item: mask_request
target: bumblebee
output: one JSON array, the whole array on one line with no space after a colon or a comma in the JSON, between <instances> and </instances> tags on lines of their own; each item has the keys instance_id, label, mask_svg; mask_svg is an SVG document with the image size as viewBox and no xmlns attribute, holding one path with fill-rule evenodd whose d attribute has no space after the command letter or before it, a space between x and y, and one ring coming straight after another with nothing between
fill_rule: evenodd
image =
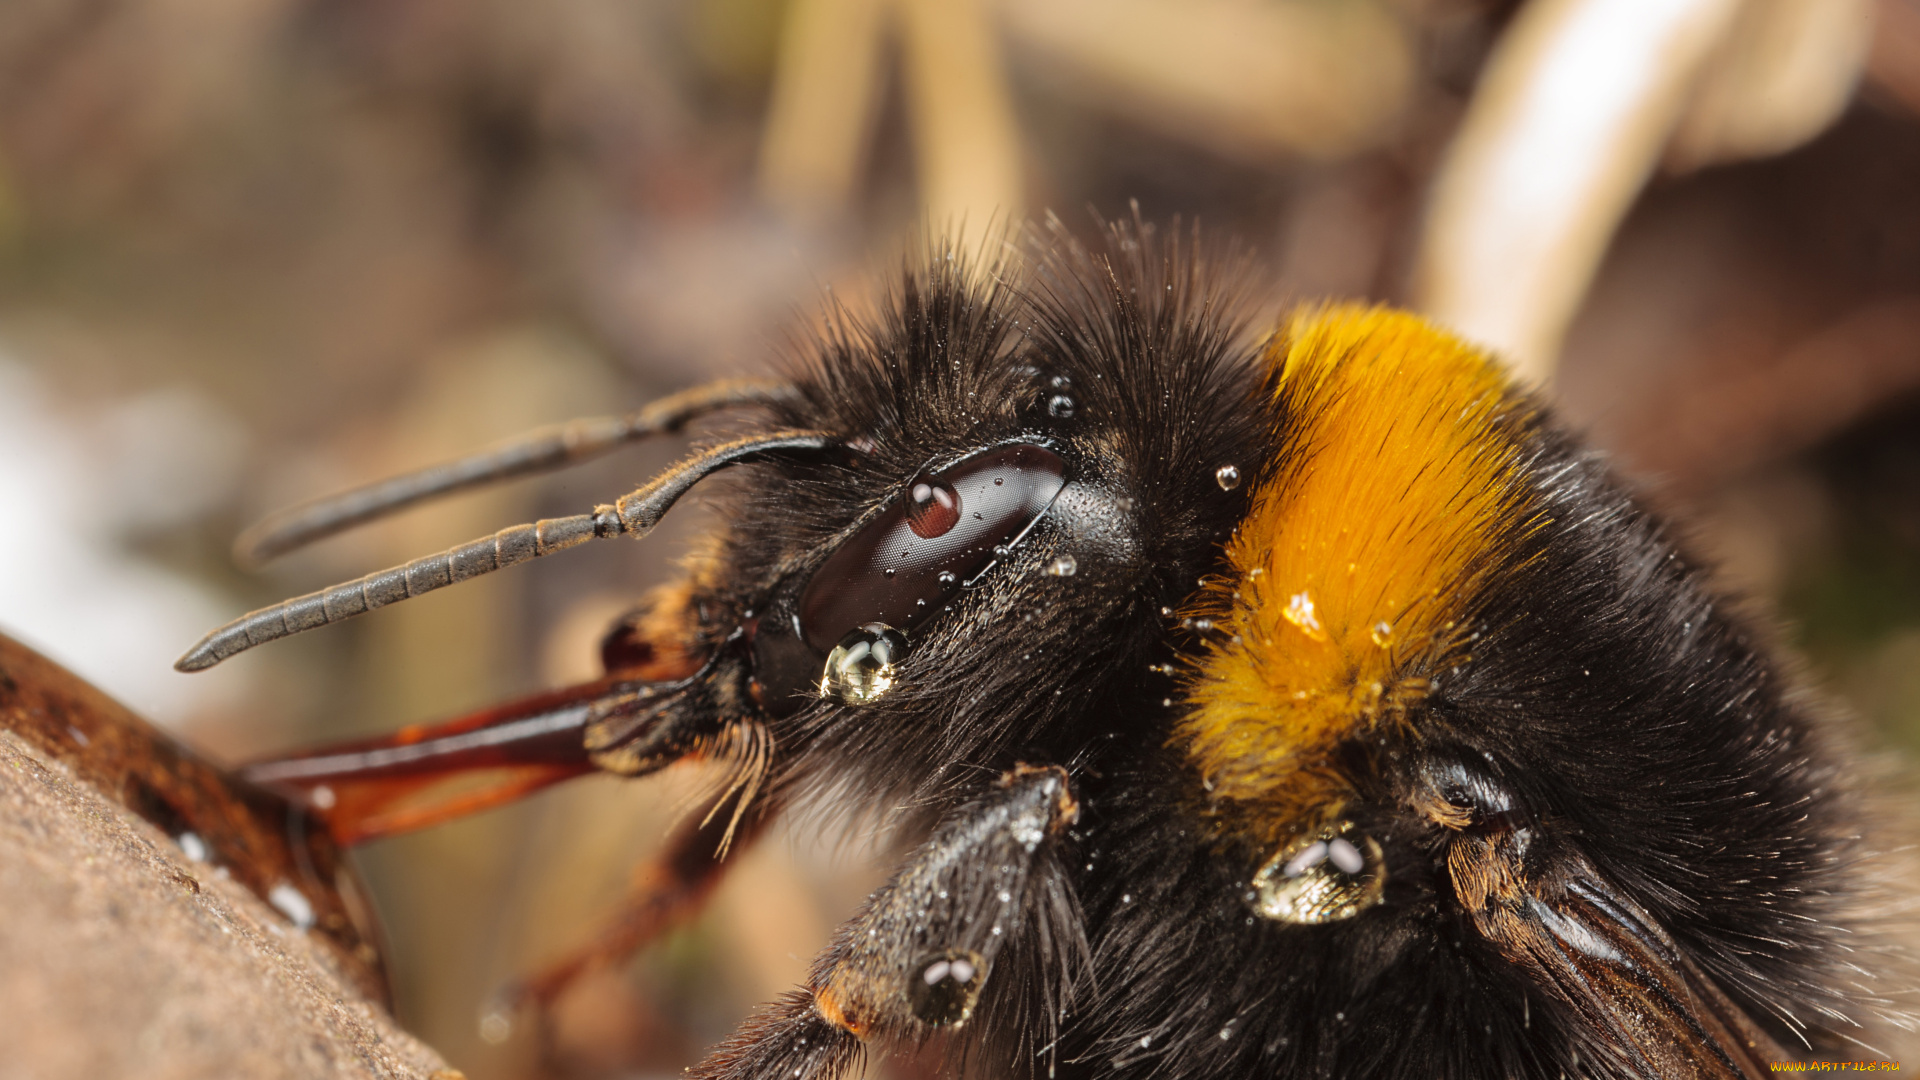
<instances>
[{"instance_id":1,"label":"bumblebee","mask_svg":"<svg viewBox=\"0 0 1920 1080\"><path fill-rule=\"evenodd\" d=\"M841 1077L870 1051L944 1039L955 1072L1058 1077L1764 1077L1778 1061L1885 1056L1881 1036L1905 1027L1903 965L1873 914L1889 858L1864 829L1869 812L1838 738L1657 519L1488 354L1409 314L1350 305L1304 310L1260 334L1229 261L1134 222L1084 247L1056 224L997 260L934 245L872 318L832 318L779 381L705 387L625 418L578 422L469 459L296 509L242 537L255 560L441 491L572 462L719 410L757 410L753 432L702 450L649 485L586 514L527 525L254 613L212 633L179 662L196 671L252 646L595 539L644 535L683 492L726 469L720 523L686 576L607 635L607 677L432 729L255 764L249 777L300 794L346 843L418 825L594 768L638 776L690 758L723 766L712 814L682 827L640 907L599 942L521 989L537 998L608 952L632 948L696 907L738 845L793 806L822 802L894 814L915 843L893 874L816 960L806 985L758 1012L690 1071L701 1078ZM417 798L431 779L485 769L494 785L439 802Z\"/></svg>"}]
</instances>

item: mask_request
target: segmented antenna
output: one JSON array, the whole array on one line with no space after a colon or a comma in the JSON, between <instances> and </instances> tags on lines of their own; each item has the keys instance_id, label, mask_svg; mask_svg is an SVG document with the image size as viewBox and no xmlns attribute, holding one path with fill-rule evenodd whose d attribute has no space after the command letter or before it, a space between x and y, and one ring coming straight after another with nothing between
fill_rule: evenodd
<instances>
[{"instance_id":1,"label":"segmented antenna","mask_svg":"<svg viewBox=\"0 0 1920 1080\"><path fill-rule=\"evenodd\" d=\"M208 634L174 664L182 672L201 671L253 646L342 620L382 606L590 541L628 535L639 537L651 530L680 496L705 477L728 466L790 454L823 451L840 445L835 438L822 432L789 430L744 438L695 455L615 503L597 506L591 513L515 526L427 557L252 612Z\"/></svg>"},{"instance_id":2,"label":"segmented antenna","mask_svg":"<svg viewBox=\"0 0 1920 1080\"><path fill-rule=\"evenodd\" d=\"M554 470L599 457L628 443L681 430L689 421L725 409L785 401L794 393L790 385L767 380L722 380L670 395L624 416L581 418L531 432L464 457L324 497L271 514L241 533L234 542L233 557L242 567L255 568L301 546L436 497L514 477Z\"/></svg>"}]
</instances>

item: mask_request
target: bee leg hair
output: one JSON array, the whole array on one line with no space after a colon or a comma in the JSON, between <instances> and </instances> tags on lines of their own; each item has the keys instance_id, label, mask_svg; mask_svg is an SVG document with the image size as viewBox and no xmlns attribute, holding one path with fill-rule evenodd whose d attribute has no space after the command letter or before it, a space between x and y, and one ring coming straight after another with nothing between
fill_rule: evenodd
<instances>
[{"instance_id":1,"label":"bee leg hair","mask_svg":"<svg viewBox=\"0 0 1920 1080\"><path fill-rule=\"evenodd\" d=\"M1083 942L1055 861L1062 836L1079 812L1064 769L1021 765L1003 776L995 786L945 817L928 840L839 932L815 963L806 988L760 1010L688 1074L694 1080L835 1080L864 1054L864 1043L919 1038L979 1021L1024 988L1010 984L983 998L997 957L1036 941L1054 945Z\"/></svg>"}]
</instances>

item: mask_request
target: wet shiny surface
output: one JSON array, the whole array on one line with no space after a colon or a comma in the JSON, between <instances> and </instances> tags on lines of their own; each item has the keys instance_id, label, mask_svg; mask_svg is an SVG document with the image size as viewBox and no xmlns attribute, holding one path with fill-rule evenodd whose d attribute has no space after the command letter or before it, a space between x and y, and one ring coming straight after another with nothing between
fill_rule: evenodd
<instances>
[{"instance_id":1,"label":"wet shiny surface","mask_svg":"<svg viewBox=\"0 0 1920 1080\"><path fill-rule=\"evenodd\" d=\"M915 965L915 973L908 985L909 1004L916 1018L933 1025L949 1025L963 1023L971 1015L984 979L982 958L972 951L950 950L923 959Z\"/></svg>"},{"instance_id":2,"label":"wet shiny surface","mask_svg":"<svg viewBox=\"0 0 1920 1080\"><path fill-rule=\"evenodd\" d=\"M891 690L897 680L897 664L905 657L908 647L905 637L893 628L880 623L870 623L849 632L828 655L819 684L820 696L847 704L864 704L878 699Z\"/></svg>"},{"instance_id":3,"label":"wet shiny surface","mask_svg":"<svg viewBox=\"0 0 1920 1080\"><path fill-rule=\"evenodd\" d=\"M992 449L972 456L931 477L915 478L914 487L928 486L926 499L916 502L913 488L894 506L835 552L814 576L800 602L799 613L805 642L824 655L852 628L874 621L909 632L983 572L1047 510L1064 485L1065 465L1057 455L1041 446L1021 444ZM946 520L939 485L953 491L959 513L941 532L924 534Z\"/></svg>"},{"instance_id":4,"label":"wet shiny surface","mask_svg":"<svg viewBox=\"0 0 1920 1080\"><path fill-rule=\"evenodd\" d=\"M1304 925L1316 925L1350 918L1381 900L1386 876L1382 851L1376 840L1345 822L1296 841L1268 860L1253 878L1255 913L1275 921Z\"/></svg>"},{"instance_id":5,"label":"wet shiny surface","mask_svg":"<svg viewBox=\"0 0 1920 1080\"><path fill-rule=\"evenodd\" d=\"M921 539L933 539L945 535L959 522L962 512L960 497L951 484L943 480L922 474L909 486L906 517L910 530Z\"/></svg>"}]
</instances>

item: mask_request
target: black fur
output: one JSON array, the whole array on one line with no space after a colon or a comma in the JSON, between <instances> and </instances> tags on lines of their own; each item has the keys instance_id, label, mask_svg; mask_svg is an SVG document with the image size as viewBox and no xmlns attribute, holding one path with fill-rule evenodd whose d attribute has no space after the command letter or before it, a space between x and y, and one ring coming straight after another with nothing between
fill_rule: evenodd
<instances>
[{"instance_id":1,"label":"black fur","mask_svg":"<svg viewBox=\"0 0 1920 1080\"><path fill-rule=\"evenodd\" d=\"M918 469L1020 436L1048 440L1067 462L1069 486L1061 501L983 586L958 596L906 661L901 685L882 705L860 709L810 707L777 730L785 749L806 748L795 774L841 781L856 773L868 798L896 795L943 808L1019 760L1071 763L1088 757L1100 742L1147 735L1140 703L1172 693L1172 683L1151 669L1169 657L1163 609L1178 604L1217 563L1251 486L1223 492L1213 473L1229 462L1250 470L1269 458L1266 426L1252 407L1258 383L1240 310L1224 306L1216 271L1177 244L1126 232L1109 258L1066 246L1028 277L1011 261L974 265L952 251L939 251L924 271L910 270L875 321L842 318L795 366L799 403L774 415L778 425L829 431L866 444L851 463L790 466L744 485L721 513L734 524L714 565L777 568L802 578L854 525L894 499ZM725 635L733 612L763 601L763 580L728 569L716 587L733 592L712 632ZM1077 560L1073 577L1048 576L1042 568L1063 552ZM1071 418L1053 417L1045 404L1063 392L1074 402Z\"/></svg>"},{"instance_id":2,"label":"black fur","mask_svg":"<svg viewBox=\"0 0 1920 1080\"><path fill-rule=\"evenodd\" d=\"M1082 250L1055 227L1024 255L976 263L938 246L868 321L841 314L794 364L795 400L775 409L774 425L830 432L854 449L845 459L763 466L736 484L696 593L712 643L734 634L747 614L784 617L778 600L897 497L916 472L1013 439L1046 443L1067 462L1067 494L995 571L917 633L896 691L865 706L818 701L774 722L781 797L807 793L883 812L904 804L925 828L1020 762L1068 766L1085 812L1057 886L1077 894L1092 955L1067 1016L997 1017L1009 1034L978 1049L969 1066L987 1073L1119 1077L1625 1077L1644 1073L1485 938L1463 911L1447 870L1448 836L1409 808L1409 794L1439 761L1477 770L1522 808L1543 880L1577 861L1649 916L1704 976L1791 1052L1857 1057L1858 1024L1900 1021L1857 987L1878 978L1855 912L1866 850L1828 737L1653 519L1543 412L1522 414L1523 504L1490 559L1489 586L1471 601L1471 660L1439 672L1409 736L1371 736L1341 754L1361 799L1349 814L1384 846L1389 875L1385 902L1341 923L1293 927L1253 916L1249 877L1263 859L1206 818L1200 780L1170 741L1181 692L1165 664L1196 643L1169 615L1222 566L1221 552L1252 492L1289 447L1284 421L1272 417L1235 281L1176 237L1114 227L1101 250ZM1014 948L992 978L1052 986L1060 949ZM1060 554L1078 561L1071 577L1043 571ZM1231 463L1246 479L1233 491L1214 480ZM1070 418L1047 406L1057 394L1073 399Z\"/></svg>"},{"instance_id":3,"label":"black fur","mask_svg":"<svg viewBox=\"0 0 1920 1080\"><path fill-rule=\"evenodd\" d=\"M1356 775L1367 803L1349 813L1384 844L1391 874L1385 903L1341 924L1294 928L1252 918L1242 895L1261 854L1224 849L1184 813L1198 780L1179 762L1144 752L1114 771L1107 798L1087 797L1094 871L1079 882L1091 925L1100 993L1073 1030L1072 1053L1092 1076L1526 1077L1643 1075L1588 1049L1582 1026L1482 939L1454 902L1437 833L1403 805L1408 776L1423 762L1456 755L1494 772L1553 840L1582 852L1649 914L1728 995L1796 1057L1849 1060L1883 1055L1866 1030L1906 1024L1865 986L1901 977L1895 960L1868 947L1873 931L1858 911L1876 857L1859 835L1852 798L1826 733L1665 535L1589 455L1544 420L1527 433L1530 536L1517 527L1487 594L1477 603L1472 661L1436 677L1418 740L1386 740L1355 755L1373 771Z\"/></svg>"}]
</instances>

